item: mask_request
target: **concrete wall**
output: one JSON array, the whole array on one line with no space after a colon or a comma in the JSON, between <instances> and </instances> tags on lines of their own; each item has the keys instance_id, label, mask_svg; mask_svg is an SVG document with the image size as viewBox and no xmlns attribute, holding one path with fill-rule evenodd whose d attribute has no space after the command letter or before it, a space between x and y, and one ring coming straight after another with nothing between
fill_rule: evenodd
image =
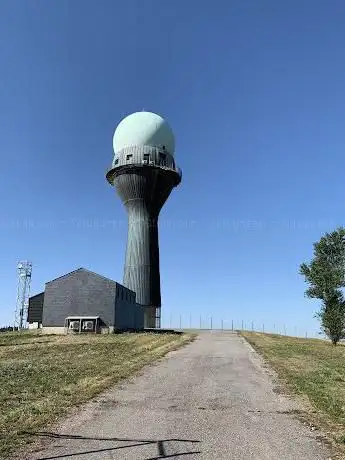
<instances>
[{"instance_id":1,"label":"concrete wall","mask_svg":"<svg viewBox=\"0 0 345 460\"><path fill-rule=\"evenodd\" d=\"M42 334L64 334L65 332L65 328L63 327L43 327L42 330Z\"/></svg>"},{"instance_id":2,"label":"concrete wall","mask_svg":"<svg viewBox=\"0 0 345 460\"><path fill-rule=\"evenodd\" d=\"M63 327L43 327L43 328L39 330L42 331L42 334L56 334L56 335L60 334L64 334L66 333L66 329ZM101 327L100 329L100 333L104 334L108 334L113 333L115 329L113 328L115 327L112 326L108 327Z\"/></svg>"},{"instance_id":3,"label":"concrete wall","mask_svg":"<svg viewBox=\"0 0 345 460\"><path fill-rule=\"evenodd\" d=\"M94 273L83 269L79 269L47 283L44 297L43 320L43 326L46 331L51 328L60 328L64 326L64 321L67 316L99 316L104 323L103 326L114 326L115 316L115 292L117 283Z\"/></svg>"}]
</instances>

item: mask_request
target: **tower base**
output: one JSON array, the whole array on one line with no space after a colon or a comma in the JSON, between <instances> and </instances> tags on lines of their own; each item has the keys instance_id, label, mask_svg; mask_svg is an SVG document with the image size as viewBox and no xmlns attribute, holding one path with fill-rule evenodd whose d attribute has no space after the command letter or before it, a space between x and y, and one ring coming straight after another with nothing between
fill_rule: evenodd
<instances>
[{"instance_id":1,"label":"tower base","mask_svg":"<svg viewBox=\"0 0 345 460\"><path fill-rule=\"evenodd\" d=\"M160 328L161 326L161 307L144 306L144 327L147 328Z\"/></svg>"}]
</instances>

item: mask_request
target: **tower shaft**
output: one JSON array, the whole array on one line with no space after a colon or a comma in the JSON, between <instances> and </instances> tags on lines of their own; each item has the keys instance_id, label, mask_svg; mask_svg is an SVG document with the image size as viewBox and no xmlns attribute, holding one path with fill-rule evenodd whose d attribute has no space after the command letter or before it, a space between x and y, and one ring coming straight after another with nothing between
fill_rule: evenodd
<instances>
[{"instance_id":1,"label":"tower shaft","mask_svg":"<svg viewBox=\"0 0 345 460\"><path fill-rule=\"evenodd\" d=\"M128 233L126 255L123 284L130 289L136 292L137 302L145 306L145 327L160 327L160 311L161 303L160 280L159 257L158 228L158 217L152 216L147 209L144 200L138 199L130 203L127 208L128 212Z\"/></svg>"},{"instance_id":2,"label":"tower shaft","mask_svg":"<svg viewBox=\"0 0 345 460\"><path fill-rule=\"evenodd\" d=\"M178 174L172 170L163 170L157 166L141 166L137 167L133 166L129 167L117 168L116 175L114 170L112 180L116 190L127 210L128 216L128 235L123 284L136 293L137 302L145 307L145 327L160 327L160 312L161 302L159 257L158 224L159 212L176 184Z\"/></svg>"}]
</instances>

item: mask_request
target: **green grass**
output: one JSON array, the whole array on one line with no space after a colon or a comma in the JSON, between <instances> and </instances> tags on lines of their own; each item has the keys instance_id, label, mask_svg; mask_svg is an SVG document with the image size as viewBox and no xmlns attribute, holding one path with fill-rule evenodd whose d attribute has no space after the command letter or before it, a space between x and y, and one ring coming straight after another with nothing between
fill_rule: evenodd
<instances>
[{"instance_id":1,"label":"green grass","mask_svg":"<svg viewBox=\"0 0 345 460\"><path fill-rule=\"evenodd\" d=\"M1 333L0 338L0 458L7 458L12 451L28 442L30 438L24 433L39 429L63 416L71 407L81 404L122 379L131 375L147 364L152 362L193 339L193 334L176 335L170 334L141 334L62 336L46 336L30 333Z\"/></svg>"},{"instance_id":2,"label":"green grass","mask_svg":"<svg viewBox=\"0 0 345 460\"><path fill-rule=\"evenodd\" d=\"M334 347L327 341L315 339L305 339L268 334L255 333L243 331L241 335L255 348L276 371L283 382L296 393L304 397L308 401L309 415L313 414L314 420L324 427L336 441L343 441L345 433L345 346L341 345Z\"/></svg>"}]
</instances>

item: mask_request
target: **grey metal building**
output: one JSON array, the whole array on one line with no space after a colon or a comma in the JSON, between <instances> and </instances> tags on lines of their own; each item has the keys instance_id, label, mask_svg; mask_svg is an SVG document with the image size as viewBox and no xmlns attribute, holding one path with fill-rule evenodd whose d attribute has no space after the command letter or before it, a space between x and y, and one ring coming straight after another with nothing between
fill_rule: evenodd
<instances>
[{"instance_id":1,"label":"grey metal building","mask_svg":"<svg viewBox=\"0 0 345 460\"><path fill-rule=\"evenodd\" d=\"M115 131L113 140L114 156L112 166L108 171L106 176L109 183L114 186L127 211L128 217L128 233L123 285L136 292L137 300L145 309L145 327L152 328L159 328L161 315L161 300L158 235L158 220L160 211L168 198L173 188L181 182L182 174L180 169L176 165L174 157L175 145L173 132L167 122L159 115L149 112L142 111L130 115L122 120Z\"/></svg>"},{"instance_id":2,"label":"grey metal building","mask_svg":"<svg viewBox=\"0 0 345 460\"><path fill-rule=\"evenodd\" d=\"M136 293L114 281L83 268L78 269L46 283L45 291L34 296L29 299L28 319L29 328L42 327L44 333L95 332L113 332L117 330L139 330L144 328L144 308L136 302Z\"/></svg>"}]
</instances>

